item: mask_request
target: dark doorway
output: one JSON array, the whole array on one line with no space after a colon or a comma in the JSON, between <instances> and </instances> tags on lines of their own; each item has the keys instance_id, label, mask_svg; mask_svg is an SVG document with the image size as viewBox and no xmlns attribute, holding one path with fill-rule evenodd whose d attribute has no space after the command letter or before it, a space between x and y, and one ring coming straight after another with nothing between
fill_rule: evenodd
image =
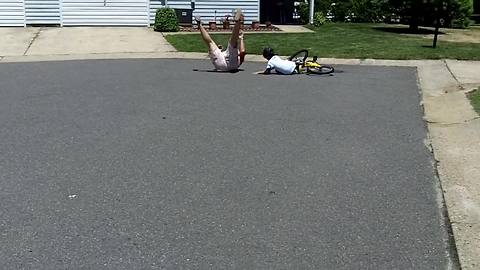
<instances>
[{"instance_id":1,"label":"dark doorway","mask_svg":"<svg viewBox=\"0 0 480 270\"><path fill-rule=\"evenodd\" d=\"M479 13L480 15L480 0L474 0L474 9L473 13L478 15Z\"/></svg>"},{"instance_id":2,"label":"dark doorway","mask_svg":"<svg viewBox=\"0 0 480 270\"><path fill-rule=\"evenodd\" d=\"M474 0L473 3L473 14L471 18L471 19L475 21L475 23L480 24L480 0Z\"/></svg>"},{"instance_id":3,"label":"dark doorway","mask_svg":"<svg viewBox=\"0 0 480 270\"><path fill-rule=\"evenodd\" d=\"M275 24L291 24L298 23L296 19L294 19L294 0L260 0L260 19L262 23L269 21Z\"/></svg>"}]
</instances>

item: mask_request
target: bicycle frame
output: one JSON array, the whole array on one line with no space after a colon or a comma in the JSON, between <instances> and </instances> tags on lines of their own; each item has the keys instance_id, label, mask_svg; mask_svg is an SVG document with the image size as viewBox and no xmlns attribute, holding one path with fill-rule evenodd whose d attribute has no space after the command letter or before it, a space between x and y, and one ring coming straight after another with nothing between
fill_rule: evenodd
<instances>
[{"instance_id":1,"label":"bicycle frame","mask_svg":"<svg viewBox=\"0 0 480 270\"><path fill-rule=\"evenodd\" d=\"M310 68L321 68L322 66L322 65L316 62L309 60L307 60L302 63L297 63L298 67L297 71L298 70L301 73L308 73Z\"/></svg>"},{"instance_id":2,"label":"bicycle frame","mask_svg":"<svg viewBox=\"0 0 480 270\"><path fill-rule=\"evenodd\" d=\"M327 65L323 65L317 62L317 57L313 56L312 60L307 60L308 55L308 51L306 50L301 50L295 54L290 57L289 60L295 59L295 62L297 66L297 69L296 67L298 73L309 74L329 74L333 72L334 72L334 68L331 66ZM302 57L296 59L294 58L300 54L301 53L302 53L306 54Z\"/></svg>"}]
</instances>

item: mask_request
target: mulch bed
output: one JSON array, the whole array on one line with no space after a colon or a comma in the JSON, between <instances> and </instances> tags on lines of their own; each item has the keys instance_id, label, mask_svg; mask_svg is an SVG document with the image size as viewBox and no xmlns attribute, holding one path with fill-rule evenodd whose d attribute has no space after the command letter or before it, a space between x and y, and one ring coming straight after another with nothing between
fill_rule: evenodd
<instances>
[{"instance_id":1,"label":"mulch bed","mask_svg":"<svg viewBox=\"0 0 480 270\"><path fill-rule=\"evenodd\" d=\"M250 25L244 25L242 29L245 32L264 32L281 31L280 29L274 26L270 26L268 27L260 25L259 28L255 29ZM210 29L207 25L206 28L209 32L216 32L220 33L224 32L227 33L232 31L233 27L233 26L229 27L231 28L223 29L222 25L218 26L218 24L216 29ZM180 32L199 32L199 30L197 26L180 26Z\"/></svg>"}]
</instances>

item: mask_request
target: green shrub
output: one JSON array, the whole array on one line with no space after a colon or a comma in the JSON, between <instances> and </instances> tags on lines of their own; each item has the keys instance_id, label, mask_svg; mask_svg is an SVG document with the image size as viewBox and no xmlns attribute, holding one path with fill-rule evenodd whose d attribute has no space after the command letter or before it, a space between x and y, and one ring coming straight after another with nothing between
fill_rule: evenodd
<instances>
[{"instance_id":1,"label":"green shrub","mask_svg":"<svg viewBox=\"0 0 480 270\"><path fill-rule=\"evenodd\" d=\"M388 2L384 0L352 0L351 12L354 14L352 20L355 22L371 22L376 23L384 20L384 19L388 13Z\"/></svg>"},{"instance_id":2,"label":"green shrub","mask_svg":"<svg viewBox=\"0 0 480 270\"><path fill-rule=\"evenodd\" d=\"M351 21L351 12L352 0L315 0L315 11L321 11L326 17L329 21L338 22Z\"/></svg>"},{"instance_id":3,"label":"green shrub","mask_svg":"<svg viewBox=\"0 0 480 270\"><path fill-rule=\"evenodd\" d=\"M316 27L318 27L326 23L327 20L325 16L322 12L318 11L314 13L313 24Z\"/></svg>"},{"instance_id":4,"label":"green shrub","mask_svg":"<svg viewBox=\"0 0 480 270\"><path fill-rule=\"evenodd\" d=\"M298 14L300 17L300 23L303 24L308 24L309 22L309 12L310 12L309 8L309 4L302 1L299 5L298 8Z\"/></svg>"},{"instance_id":5,"label":"green shrub","mask_svg":"<svg viewBox=\"0 0 480 270\"><path fill-rule=\"evenodd\" d=\"M320 11L326 14L331 10L331 5L334 0L315 0L315 11Z\"/></svg>"},{"instance_id":6,"label":"green shrub","mask_svg":"<svg viewBox=\"0 0 480 270\"><path fill-rule=\"evenodd\" d=\"M157 10L155 18L155 22L154 27L155 31L168 32L175 32L179 30L179 26L176 14L174 9L170 8L161 8Z\"/></svg>"},{"instance_id":7,"label":"green shrub","mask_svg":"<svg viewBox=\"0 0 480 270\"><path fill-rule=\"evenodd\" d=\"M351 21L352 18L351 13L351 8L352 4L351 1L347 0L338 0L340 1L332 2L330 11L332 16L333 16L332 20L336 22L344 22Z\"/></svg>"},{"instance_id":8,"label":"green shrub","mask_svg":"<svg viewBox=\"0 0 480 270\"><path fill-rule=\"evenodd\" d=\"M462 18L460 19L456 19L452 20L452 28L456 28L465 29L469 27L472 23L472 22L473 21L468 18Z\"/></svg>"},{"instance_id":9,"label":"green shrub","mask_svg":"<svg viewBox=\"0 0 480 270\"><path fill-rule=\"evenodd\" d=\"M453 27L462 28L467 28L470 24L471 23L470 18L473 12L473 1L471 0L458 0L457 3L457 7L454 11L453 17L452 24Z\"/></svg>"}]
</instances>

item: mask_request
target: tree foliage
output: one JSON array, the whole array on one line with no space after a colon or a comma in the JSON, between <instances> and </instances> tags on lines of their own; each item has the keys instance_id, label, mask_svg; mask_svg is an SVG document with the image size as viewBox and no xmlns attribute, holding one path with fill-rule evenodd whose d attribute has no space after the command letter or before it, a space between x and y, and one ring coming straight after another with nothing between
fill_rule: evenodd
<instances>
[{"instance_id":1,"label":"tree foliage","mask_svg":"<svg viewBox=\"0 0 480 270\"><path fill-rule=\"evenodd\" d=\"M354 15L353 21L366 22L378 22L382 21L386 18L389 9L387 0L352 0L351 3L352 3L351 10Z\"/></svg>"},{"instance_id":2,"label":"tree foliage","mask_svg":"<svg viewBox=\"0 0 480 270\"><path fill-rule=\"evenodd\" d=\"M298 7L298 11L300 18L300 23L303 24L308 24L309 22L309 4L305 2L301 2L299 6Z\"/></svg>"},{"instance_id":3,"label":"tree foliage","mask_svg":"<svg viewBox=\"0 0 480 270\"><path fill-rule=\"evenodd\" d=\"M467 27L469 23L469 18L473 11L473 0L315 0L315 9L326 15L327 20L339 22L378 22L385 21L389 22L389 18L396 18L399 22L409 24L411 29L415 30L420 26L431 26L441 19L445 26Z\"/></svg>"},{"instance_id":4,"label":"tree foliage","mask_svg":"<svg viewBox=\"0 0 480 270\"><path fill-rule=\"evenodd\" d=\"M393 13L397 14L409 24L412 30L416 30L420 25L429 26L433 25L437 22L442 21L444 26L449 27L453 26L460 27L467 27L469 23L469 17L471 16L473 9L473 0L427 0L423 1L415 0L389 0Z\"/></svg>"}]
</instances>

